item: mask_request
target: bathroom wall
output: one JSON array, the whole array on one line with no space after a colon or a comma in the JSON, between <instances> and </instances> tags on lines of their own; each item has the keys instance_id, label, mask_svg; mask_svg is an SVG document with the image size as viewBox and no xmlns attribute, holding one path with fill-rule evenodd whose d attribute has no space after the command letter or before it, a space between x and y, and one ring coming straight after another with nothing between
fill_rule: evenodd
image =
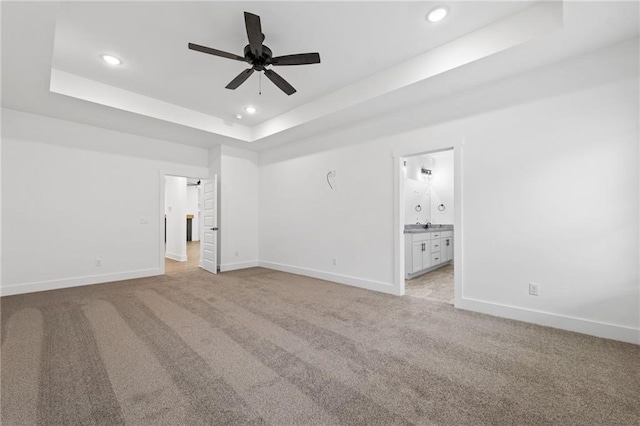
<instances>
[{"instance_id":1,"label":"bathroom wall","mask_svg":"<svg viewBox=\"0 0 640 426\"><path fill-rule=\"evenodd\" d=\"M454 161L453 150L444 151L430 154L431 158L433 159L431 183L431 222L435 224L453 224L454 218Z\"/></svg>"},{"instance_id":2,"label":"bathroom wall","mask_svg":"<svg viewBox=\"0 0 640 426\"><path fill-rule=\"evenodd\" d=\"M433 160L431 157L425 155L421 156L406 157L404 194L405 206L405 224L425 224L428 222L433 222L431 219L431 209L430 178L420 172L423 167L428 169L432 169Z\"/></svg>"}]
</instances>

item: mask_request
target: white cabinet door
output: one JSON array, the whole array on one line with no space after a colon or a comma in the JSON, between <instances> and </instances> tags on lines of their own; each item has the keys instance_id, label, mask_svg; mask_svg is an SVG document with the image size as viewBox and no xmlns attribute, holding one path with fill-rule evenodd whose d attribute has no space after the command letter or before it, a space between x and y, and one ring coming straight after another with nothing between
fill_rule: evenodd
<instances>
[{"instance_id":1,"label":"white cabinet door","mask_svg":"<svg viewBox=\"0 0 640 426\"><path fill-rule=\"evenodd\" d=\"M441 251L443 255L443 260L445 261L449 261L453 259L453 237L442 238L442 246Z\"/></svg>"},{"instance_id":2,"label":"white cabinet door","mask_svg":"<svg viewBox=\"0 0 640 426\"><path fill-rule=\"evenodd\" d=\"M412 244L412 273L418 272L423 269L423 248L425 243L421 242L416 242Z\"/></svg>"}]
</instances>

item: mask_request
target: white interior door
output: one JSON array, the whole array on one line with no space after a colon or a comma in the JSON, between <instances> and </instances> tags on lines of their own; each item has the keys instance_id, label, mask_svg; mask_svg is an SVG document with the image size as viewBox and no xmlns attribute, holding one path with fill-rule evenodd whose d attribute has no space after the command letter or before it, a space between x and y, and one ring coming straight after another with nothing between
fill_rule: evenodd
<instances>
[{"instance_id":1,"label":"white interior door","mask_svg":"<svg viewBox=\"0 0 640 426\"><path fill-rule=\"evenodd\" d=\"M200 267L209 272L217 274L217 238L218 234L217 215L217 175L211 180L203 180L203 187L202 214L203 222L201 240Z\"/></svg>"}]
</instances>

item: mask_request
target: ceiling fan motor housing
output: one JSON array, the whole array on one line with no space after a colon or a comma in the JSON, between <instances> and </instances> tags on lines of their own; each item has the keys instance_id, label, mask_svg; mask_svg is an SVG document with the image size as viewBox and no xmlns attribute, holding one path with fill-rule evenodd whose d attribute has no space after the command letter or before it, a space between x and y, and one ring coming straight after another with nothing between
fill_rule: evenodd
<instances>
[{"instance_id":1,"label":"ceiling fan motor housing","mask_svg":"<svg viewBox=\"0 0 640 426\"><path fill-rule=\"evenodd\" d=\"M254 55L250 48L250 44L244 47L244 56L246 61L251 64L256 71L262 71L266 65L268 65L271 63L272 53L271 49L264 45L262 45L262 55L258 56Z\"/></svg>"}]
</instances>

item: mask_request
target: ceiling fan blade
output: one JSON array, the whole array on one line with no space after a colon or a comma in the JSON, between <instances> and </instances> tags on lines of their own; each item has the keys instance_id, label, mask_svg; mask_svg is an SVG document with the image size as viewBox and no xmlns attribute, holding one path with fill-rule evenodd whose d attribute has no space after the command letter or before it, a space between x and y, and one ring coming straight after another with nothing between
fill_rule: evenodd
<instances>
[{"instance_id":1,"label":"ceiling fan blade","mask_svg":"<svg viewBox=\"0 0 640 426\"><path fill-rule=\"evenodd\" d=\"M262 56L262 42L264 38L262 32L260 18L258 15L252 14L248 12L244 12L246 29L250 47L252 53L257 57Z\"/></svg>"},{"instance_id":2,"label":"ceiling fan blade","mask_svg":"<svg viewBox=\"0 0 640 426\"><path fill-rule=\"evenodd\" d=\"M241 56L226 52L204 46L199 45L192 43L188 43L188 47L189 49L225 58L241 61L245 62L245 58Z\"/></svg>"},{"instance_id":3,"label":"ceiling fan blade","mask_svg":"<svg viewBox=\"0 0 640 426\"><path fill-rule=\"evenodd\" d=\"M313 64L320 63L320 57L319 53L304 53L302 54L297 54L281 56L272 58L270 63L275 66L298 65Z\"/></svg>"},{"instance_id":4,"label":"ceiling fan blade","mask_svg":"<svg viewBox=\"0 0 640 426\"><path fill-rule=\"evenodd\" d=\"M265 69L265 75L279 88L289 96L296 92L296 89L292 86L283 78L274 71L269 69Z\"/></svg>"},{"instance_id":5,"label":"ceiling fan blade","mask_svg":"<svg viewBox=\"0 0 640 426\"><path fill-rule=\"evenodd\" d=\"M231 81L226 87L228 89L234 90L240 86L243 83L253 74L254 70L255 69L251 68L249 69L243 70L240 74Z\"/></svg>"}]
</instances>

